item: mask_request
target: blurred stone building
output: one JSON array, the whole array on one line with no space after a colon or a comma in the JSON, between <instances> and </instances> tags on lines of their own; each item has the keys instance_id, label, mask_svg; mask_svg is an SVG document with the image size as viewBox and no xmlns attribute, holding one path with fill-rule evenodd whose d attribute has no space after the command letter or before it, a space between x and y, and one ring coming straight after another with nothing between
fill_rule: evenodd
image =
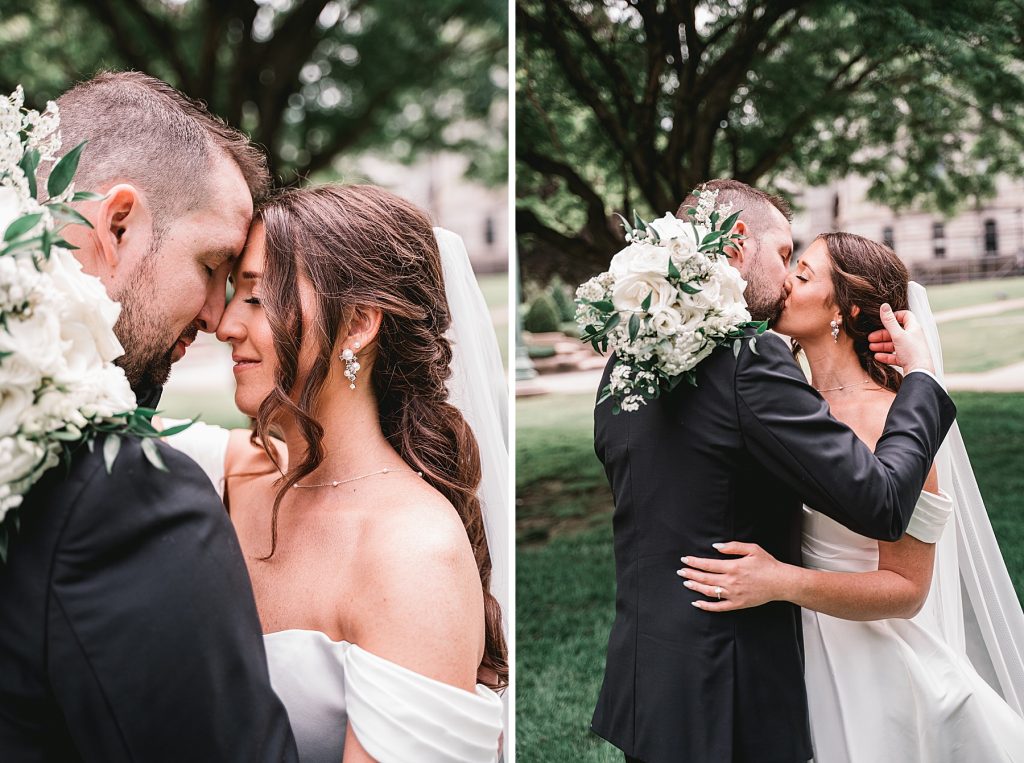
<instances>
[{"instance_id":1,"label":"blurred stone building","mask_svg":"<svg viewBox=\"0 0 1024 763\"><path fill-rule=\"evenodd\" d=\"M798 211L793 222L793 234L797 253L821 232L842 230L884 242L893 248L909 267L913 279L923 283L944 283L975 279L1024 274L1024 181L1000 177L997 181L997 195L977 207L963 210L950 218L936 212L914 211L896 212L866 199L870 182L864 178L851 176L824 187L807 188L796 194L795 200Z\"/></svg>"},{"instance_id":2,"label":"blurred stone building","mask_svg":"<svg viewBox=\"0 0 1024 763\"><path fill-rule=\"evenodd\" d=\"M506 183L494 188L465 177L468 160L457 154L443 153L424 157L409 166L371 155L362 156L342 171L346 182L372 182L410 200L428 211L435 224L450 229L463 237L476 274L506 271L508 266L508 193Z\"/></svg>"}]
</instances>

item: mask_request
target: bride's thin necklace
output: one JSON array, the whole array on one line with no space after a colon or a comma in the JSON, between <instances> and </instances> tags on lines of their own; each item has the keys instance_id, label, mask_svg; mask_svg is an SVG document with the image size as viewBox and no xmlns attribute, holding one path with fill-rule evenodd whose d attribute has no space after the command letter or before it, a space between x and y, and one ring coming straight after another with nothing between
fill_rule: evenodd
<instances>
[{"instance_id":1,"label":"bride's thin necklace","mask_svg":"<svg viewBox=\"0 0 1024 763\"><path fill-rule=\"evenodd\" d=\"M303 484L295 483L292 488L311 488L336 487L367 478L379 475L398 473L415 473L418 477L423 477L423 472L411 469L395 469L386 467L382 469L342 480L335 480L331 482L319 484Z\"/></svg>"},{"instance_id":2,"label":"bride's thin necklace","mask_svg":"<svg viewBox=\"0 0 1024 763\"><path fill-rule=\"evenodd\" d=\"M814 388L820 393L835 391L840 391L847 388L856 387L870 382L872 380L869 378L859 382L850 384L846 384L831 388L823 389Z\"/></svg>"}]
</instances>

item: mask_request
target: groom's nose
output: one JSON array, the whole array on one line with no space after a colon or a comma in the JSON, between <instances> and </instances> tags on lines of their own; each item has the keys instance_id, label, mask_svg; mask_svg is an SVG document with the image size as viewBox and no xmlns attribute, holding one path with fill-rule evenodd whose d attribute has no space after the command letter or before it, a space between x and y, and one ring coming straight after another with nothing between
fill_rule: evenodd
<instances>
[{"instance_id":1,"label":"groom's nose","mask_svg":"<svg viewBox=\"0 0 1024 763\"><path fill-rule=\"evenodd\" d=\"M209 294L200 312L196 318L196 323L203 332L210 333L216 333L218 327L224 314L225 306L225 297L222 293L219 297L215 294Z\"/></svg>"}]
</instances>

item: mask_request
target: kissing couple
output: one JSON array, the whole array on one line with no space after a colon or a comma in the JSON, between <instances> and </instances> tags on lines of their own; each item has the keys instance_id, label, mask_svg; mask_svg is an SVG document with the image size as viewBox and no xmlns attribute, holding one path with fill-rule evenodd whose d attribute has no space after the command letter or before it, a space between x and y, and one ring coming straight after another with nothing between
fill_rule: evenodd
<instances>
[{"instance_id":1,"label":"kissing couple","mask_svg":"<svg viewBox=\"0 0 1024 763\"><path fill-rule=\"evenodd\" d=\"M245 137L166 84L144 74L107 72L72 88L58 100L64 148L86 141L76 183L104 196L75 205L90 223L64 229L77 258L122 306L115 331L126 352L119 360L140 406L155 408L171 368L201 330L232 344L238 409L253 420L252 430L229 431L197 423L156 446L167 471L155 469L139 441L126 436L108 474L105 445L76 451L67 469L50 469L26 494L0 579L6 614L0 627L0 750L4 761L331 761L494 761L499 756L508 672L502 607L507 605L507 460L504 377L490 321L460 238L432 226L423 211L379 187L332 185L269 193L267 160Z\"/></svg>"},{"instance_id":2,"label":"kissing couple","mask_svg":"<svg viewBox=\"0 0 1024 763\"><path fill-rule=\"evenodd\" d=\"M887 246L850 233L822 233L792 266L791 212L785 201L734 180L714 180L701 187L738 212L728 259L745 280L745 303L754 321L770 321L776 333L715 349L696 366L695 386L682 384L633 411L614 414L612 400L600 400L595 409L595 444L615 496L616 616L609 639L605 675L591 728L625 753L626 760L652 763L841 763L1019 763L1024 757L1024 617L1002 559L943 385L938 336L923 288L910 282L906 267ZM692 195L680 206L679 218L701 203ZM620 357L609 361L601 387L609 384Z\"/></svg>"}]
</instances>

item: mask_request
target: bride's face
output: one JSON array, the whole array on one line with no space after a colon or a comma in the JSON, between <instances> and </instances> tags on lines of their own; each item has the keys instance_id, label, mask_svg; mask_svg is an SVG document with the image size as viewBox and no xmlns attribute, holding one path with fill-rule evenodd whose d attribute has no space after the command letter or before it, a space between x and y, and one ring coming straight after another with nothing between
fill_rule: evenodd
<instances>
[{"instance_id":1,"label":"bride's face","mask_svg":"<svg viewBox=\"0 0 1024 763\"><path fill-rule=\"evenodd\" d=\"M264 257L264 233L262 224L256 223L252 227L245 247L229 279L234 287L234 294L224 313L217 332L218 340L232 344L236 385L235 402L240 411L254 417L260 404L272 392L277 362L271 330L261 304Z\"/></svg>"},{"instance_id":2,"label":"bride's face","mask_svg":"<svg viewBox=\"0 0 1024 763\"><path fill-rule=\"evenodd\" d=\"M833 292L830 261L824 240L815 240L799 259L796 269L788 276L790 289L779 320L774 324L773 329L803 343L822 336L830 336L831 330L830 321L838 319L839 311L832 302Z\"/></svg>"}]
</instances>

